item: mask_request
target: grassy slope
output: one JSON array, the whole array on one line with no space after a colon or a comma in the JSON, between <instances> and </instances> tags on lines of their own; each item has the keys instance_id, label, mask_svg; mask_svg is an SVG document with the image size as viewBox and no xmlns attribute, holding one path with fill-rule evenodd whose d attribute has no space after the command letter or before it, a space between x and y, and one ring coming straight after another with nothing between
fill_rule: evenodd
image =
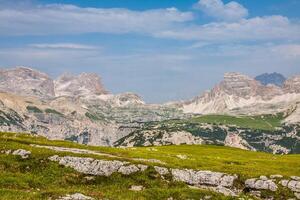
<instances>
[{"instance_id":1,"label":"grassy slope","mask_svg":"<svg viewBox=\"0 0 300 200\"><path fill-rule=\"evenodd\" d=\"M166 162L168 167L187 168L225 172L232 174L238 174L242 180L260 175L281 174L285 176L295 175L300 176L300 155L274 155L263 153L246 151L238 149L211 145L196 146L191 145L130 148L126 149L86 146L64 141L50 141L42 137L34 137L24 134L0 133L0 150L5 149L16 149L21 148L29 150L33 153L29 160L22 160L16 156L0 154L0 199L46 199L50 197L54 198L69 193L78 192L98 198L121 199L166 199L171 196L176 199L185 199L192 198L196 199L207 194L214 195L214 199L229 199L216 194L205 191L190 189L183 184L163 181L155 174L151 168L144 173L139 173L128 177L116 174L111 177L97 177L95 181L85 181L84 176L71 169L59 166L57 163L49 162L46 158L54 154L63 155L68 155L85 156L103 159L103 156L91 155L84 155L68 153L60 153L45 149L32 147L28 144L54 145L59 146L88 149L120 156L127 160L131 158L154 158ZM144 185L147 189L142 192L132 192L127 189L132 185ZM182 160L175 156L179 154L188 155L188 159Z\"/></svg>"},{"instance_id":2,"label":"grassy slope","mask_svg":"<svg viewBox=\"0 0 300 200\"><path fill-rule=\"evenodd\" d=\"M276 115L269 115L249 116L239 116L219 115L206 115L198 117L193 118L189 121L191 122L198 123L205 123L231 125L235 125L239 127L254 129L267 130L274 130L275 128L280 126L283 119L283 118L282 114L278 114Z\"/></svg>"}]
</instances>

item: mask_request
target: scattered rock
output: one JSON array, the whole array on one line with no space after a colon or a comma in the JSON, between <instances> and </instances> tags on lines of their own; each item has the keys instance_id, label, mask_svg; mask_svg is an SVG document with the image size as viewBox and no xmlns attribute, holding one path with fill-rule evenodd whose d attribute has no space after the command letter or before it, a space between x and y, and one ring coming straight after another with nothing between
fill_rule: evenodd
<instances>
[{"instance_id":1,"label":"scattered rock","mask_svg":"<svg viewBox=\"0 0 300 200\"><path fill-rule=\"evenodd\" d=\"M183 159L183 160L187 159L187 156L186 155L182 155L180 154L175 156L179 158L179 159Z\"/></svg>"},{"instance_id":2,"label":"scattered rock","mask_svg":"<svg viewBox=\"0 0 300 200\"><path fill-rule=\"evenodd\" d=\"M214 191L224 194L226 196L237 196L236 193L229 189L221 186L219 186L215 188Z\"/></svg>"},{"instance_id":3,"label":"scattered rock","mask_svg":"<svg viewBox=\"0 0 300 200\"><path fill-rule=\"evenodd\" d=\"M269 179L265 176L260 176L260 179L266 181Z\"/></svg>"},{"instance_id":4,"label":"scattered rock","mask_svg":"<svg viewBox=\"0 0 300 200\"><path fill-rule=\"evenodd\" d=\"M141 191L145 188L143 186L139 185L132 185L129 190L134 191Z\"/></svg>"},{"instance_id":5,"label":"scattered rock","mask_svg":"<svg viewBox=\"0 0 300 200\"><path fill-rule=\"evenodd\" d=\"M162 176L169 174L169 170L167 168L163 167L154 166L155 171L157 172Z\"/></svg>"},{"instance_id":6,"label":"scattered rock","mask_svg":"<svg viewBox=\"0 0 300 200\"><path fill-rule=\"evenodd\" d=\"M137 166L133 165L128 165L130 166L121 166L118 171L119 172L125 175L128 175L139 171L140 170Z\"/></svg>"},{"instance_id":7,"label":"scattered rock","mask_svg":"<svg viewBox=\"0 0 300 200\"><path fill-rule=\"evenodd\" d=\"M76 194L68 195L67 195L64 197L59 198L58 200L94 200L94 198L87 196L84 195L80 193L74 193Z\"/></svg>"},{"instance_id":8,"label":"scattered rock","mask_svg":"<svg viewBox=\"0 0 300 200\"><path fill-rule=\"evenodd\" d=\"M270 178L273 179L277 179L278 178L279 179L284 177L281 175L270 175Z\"/></svg>"},{"instance_id":9,"label":"scattered rock","mask_svg":"<svg viewBox=\"0 0 300 200\"><path fill-rule=\"evenodd\" d=\"M87 176L83 178L86 179L88 181L96 180L95 179L95 177L93 176Z\"/></svg>"},{"instance_id":10,"label":"scattered rock","mask_svg":"<svg viewBox=\"0 0 300 200\"><path fill-rule=\"evenodd\" d=\"M265 179L265 177L260 177L264 179L255 179L257 178L248 179L245 181L245 185L247 188L259 190L267 190L276 191L278 188L276 184L271 180Z\"/></svg>"},{"instance_id":11,"label":"scattered rock","mask_svg":"<svg viewBox=\"0 0 300 200\"><path fill-rule=\"evenodd\" d=\"M298 199L300 199L300 193L294 193L295 197Z\"/></svg>"},{"instance_id":12,"label":"scattered rock","mask_svg":"<svg viewBox=\"0 0 300 200\"><path fill-rule=\"evenodd\" d=\"M21 156L22 159L24 159L28 158L31 153L32 152L22 149L19 149L15 150L7 150L6 149L5 154L9 154Z\"/></svg>"}]
</instances>

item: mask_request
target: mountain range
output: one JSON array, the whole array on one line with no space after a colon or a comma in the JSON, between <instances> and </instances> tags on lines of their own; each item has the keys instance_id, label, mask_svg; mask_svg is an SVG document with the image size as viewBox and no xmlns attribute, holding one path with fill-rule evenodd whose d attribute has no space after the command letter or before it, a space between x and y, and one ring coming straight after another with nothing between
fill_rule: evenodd
<instances>
[{"instance_id":1,"label":"mountain range","mask_svg":"<svg viewBox=\"0 0 300 200\"><path fill-rule=\"evenodd\" d=\"M25 132L45 136L51 139L63 139L85 144L111 146L142 146L172 144L217 144L231 146L243 149L265 151L275 153L295 153L300 152L300 111L299 107L300 101L300 76L293 76L284 81L282 85L271 81L265 75L255 79L239 73L226 73L223 80L212 89L190 100L177 102L171 102L163 104L146 104L139 95L133 93L111 94L103 85L99 76L92 73L83 73L77 76L68 74L63 75L54 80L44 73L25 67L18 67L14 69L0 69L0 131ZM243 119L247 123L240 123ZM258 126L261 122L265 123Z\"/></svg>"}]
</instances>

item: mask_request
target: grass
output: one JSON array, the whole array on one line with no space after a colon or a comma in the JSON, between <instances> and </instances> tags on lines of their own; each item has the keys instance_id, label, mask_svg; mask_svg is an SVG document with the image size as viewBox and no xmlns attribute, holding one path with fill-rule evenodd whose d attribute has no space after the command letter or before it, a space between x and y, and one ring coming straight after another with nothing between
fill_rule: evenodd
<instances>
[{"instance_id":1,"label":"grass","mask_svg":"<svg viewBox=\"0 0 300 200\"><path fill-rule=\"evenodd\" d=\"M193 118L189 120L190 122L199 123L204 123L229 125L233 125L244 128L256 129L265 130L274 130L281 125L281 121L283 120L283 116L282 114L279 114L275 115L268 115L248 116L239 116L219 115L206 115Z\"/></svg>"},{"instance_id":2,"label":"grass","mask_svg":"<svg viewBox=\"0 0 300 200\"><path fill-rule=\"evenodd\" d=\"M23 160L16 156L0 154L0 199L54 199L65 194L79 192L100 199L106 198L111 199L165 199L172 197L175 199L198 199L207 195L212 196L212 199L235 199L233 198L225 197L209 191L190 189L185 184L174 182L168 182L159 178L150 167L146 172L142 172L129 176L115 174L110 177L97 177L92 181L87 181L84 176L69 168L60 166L56 163L48 161L48 157L55 154L62 155L72 155L98 158L101 159L113 159L108 157L95 155L74 154L66 152L56 152L46 149L33 147L28 144L50 145L76 148L87 149L120 156L119 160L129 160L132 158L158 159L168 164L164 166L175 168L187 168L216 171L239 175L241 182L247 178L257 177L261 175L281 174L287 177L293 175L300 176L300 155L274 155L265 153L248 151L220 146L206 145L191 145L148 147L128 148L124 149L118 148L88 146L66 141L50 141L43 137L24 134L6 133L0 133L0 149L16 149L21 148L29 150L33 153L29 159ZM127 189L132 185L142 185L146 187L145 191L138 192L134 192ZM187 160L178 159L177 155L187 155Z\"/></svg>"}]
</instances>

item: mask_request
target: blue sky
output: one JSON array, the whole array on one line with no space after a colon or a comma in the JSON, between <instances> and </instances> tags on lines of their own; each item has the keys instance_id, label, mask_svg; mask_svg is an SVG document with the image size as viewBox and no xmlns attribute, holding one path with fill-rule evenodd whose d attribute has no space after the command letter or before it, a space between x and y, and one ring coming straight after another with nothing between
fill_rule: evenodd
<instances>
[{"instance_id":1,"label":"blue sky","mask_svg":"<svg viewBox=\"0 0 300 200\"><path fill-rule=\"evenodd\" d=\"M83 72L96 72L102 77L105 87L113 93L117 93L129 91L138 93L147 102L163 102L175 100L189 99L210 88L221 80L224 72L233 71L245 73L251 76L266 72L279 72L287 76L300 73L300 0L239 0L233 1L223 0L164 0L160 1L140 0L60 0L16 0L12 1L0 0L0 67L5 69L19 65L28 66L48 73L54 78L67 71L76 74Z\"/></svg>"}]
</instances>

